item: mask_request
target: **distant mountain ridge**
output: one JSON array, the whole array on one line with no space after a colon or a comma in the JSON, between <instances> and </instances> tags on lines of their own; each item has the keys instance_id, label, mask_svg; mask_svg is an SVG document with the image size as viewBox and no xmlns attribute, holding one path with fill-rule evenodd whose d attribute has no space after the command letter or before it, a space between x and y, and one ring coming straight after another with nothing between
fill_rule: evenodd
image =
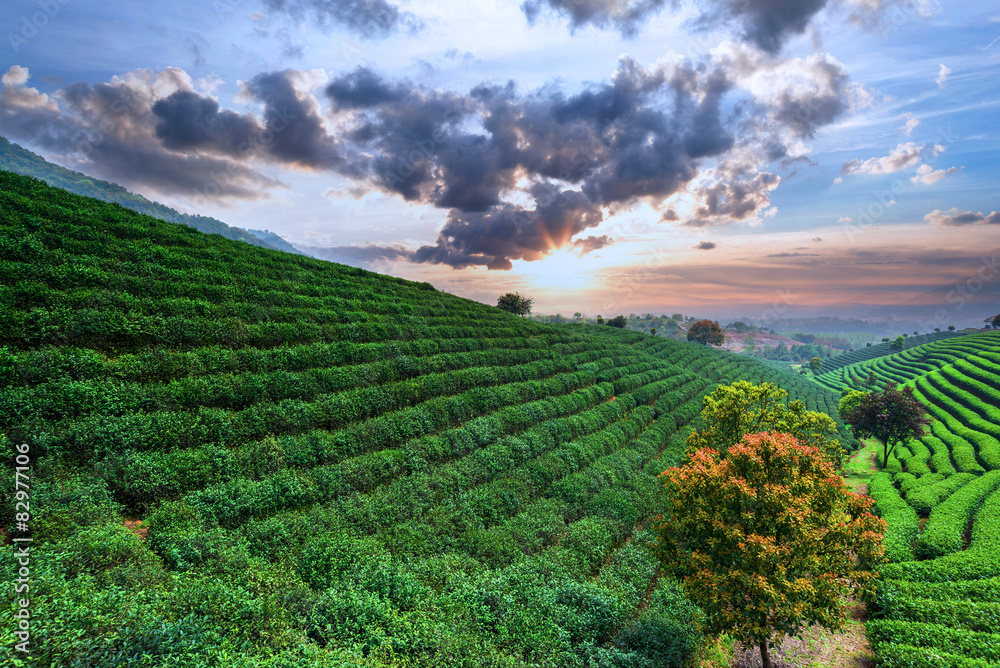
<instances>
[{"instance_id":1,"label":"distant mountain ridge","mask_svg":"<svg viewBox=\"0 0 1000 668\"><path fill-rule=\"evenodd\" d=\"M187 225L205 233L216 234L229 239L242 241L252 245L297 254L304 254L274 233L266 231L252 231L231 226L215 218L181 213L172 208L131 192L119 184L97 179L52 163L20 146L0 136L0 169L41 179L52 186L62 188L76 194L91 197L107 202L117 203L135 211L167 221Z\"/></svg>"}]
</instances>

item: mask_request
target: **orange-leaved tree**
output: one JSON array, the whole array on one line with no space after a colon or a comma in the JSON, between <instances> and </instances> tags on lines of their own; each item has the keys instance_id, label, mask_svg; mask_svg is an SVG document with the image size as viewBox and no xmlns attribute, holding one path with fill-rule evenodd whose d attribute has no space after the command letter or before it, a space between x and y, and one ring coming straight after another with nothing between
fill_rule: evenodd
<instances>
[{"instance_id":1,"label":"orange-leaved tree","mask_svg":"<svg viewBox=\"0 0 1000 668\"><path fill-rule=\"evenodd\" d=\"M789 434L766 432L746 435L723 456L709 447L694 452L685 466L672 468L661 474L667 494L666 509L654 524L659 540L655 548L668 571L677 575L690 599L705 611L707 633L726 633L746 644L760 646L764 668L770 667L769 649L784 637L798 635L812 623L834 630L841 628L848 615L844 595L849 591L861 597L871 596L883 552L881 537L886 523L869 511L873 500L850 492L820 449L803 445Z\"/></svg>"}]
</instances>

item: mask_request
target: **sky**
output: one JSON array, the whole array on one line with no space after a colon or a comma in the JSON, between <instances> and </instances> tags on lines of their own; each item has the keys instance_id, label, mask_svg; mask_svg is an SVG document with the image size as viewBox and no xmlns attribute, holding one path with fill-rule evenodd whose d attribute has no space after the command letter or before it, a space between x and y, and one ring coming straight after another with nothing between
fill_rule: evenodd
<instances>
[{"instance_id":1,"label":"sky","mask_svg":"<svg viewBox=\"0 0 1000 668\"><path fill-rule=\"evenodd\" d=\"M898 0L229 0L164 2L57 0L7 0L0 9L0 134L63 166L114 182L188 213L213 216L237 227L271 230L315 256L420 281L487 303L512 290L534 298L536 313L671 313L772 322L788 316L911 317L930 328L973 324L1000 311L1000 12L995 3Z\"/></svg>"}]
</instances>

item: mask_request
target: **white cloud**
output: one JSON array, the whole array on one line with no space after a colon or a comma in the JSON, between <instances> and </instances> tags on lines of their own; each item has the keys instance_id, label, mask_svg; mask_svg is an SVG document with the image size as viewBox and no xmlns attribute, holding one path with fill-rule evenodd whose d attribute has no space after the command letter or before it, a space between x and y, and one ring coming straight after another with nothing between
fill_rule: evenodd
<instances>
[{"instance_id":1,"label":"white cloud","mask_svg":"<svg viewBox=\"0 0 1000 668\"><path fill-rule=\"evenodd\" d=\"M915 176L911 178L911 182L915 183L930 184L936 183L947 176L957 172L960 168L952 167L942 170L935 170L929 165L925 164L921 164L918 168Z\"/></svg>"},{"instance_id":2,"label":"white cloud","mask_svg":"<svg viewBox=\"0 0 1000 668\"><path fill-rule=\"evenodd\" d=\"M901 116L901 120L905 118L906 121L900 130L901 133L906 136L910 136L914 130L920 125L921 121L913 116L914 115L908 113Z\"/></svg>"},{"instance_id":3,"label":"white cloud","mask_svg":"<svg viewBox=\"0 0 1000 668\"><path fill-rule=\"evenodd\" d=\"M925 215L924 219L932 224L942 226L958 226L987 224L1000 225L1000 212L994 211L988 214L981 212L966 211L955 208L945 211L935 210Z\"/></svg>"},{"instance_id":4,"label":"white cloud","mask_svg":"<svg viewBox=\"0 0 1000 668\"><path fill-rule=\"evenodd\" d=\"M938 86L943 88L946 84L949 76L952 72L951 68L941 63L938 75L935 81Z\"/></svg>"},{"instance_id":5,"label":"white cloud","mask_svg":"<svg viewBox=\"0 0 1000 668\"><path fill-rule=\"evenodd\" d=\"M918 166L928 156L933 157L944 151L945 147L941 145L929 146L912 142L906 142L898 145L886 156L864 160L855 159L843 164L841 168L842 173L846 175L855 174L866 174L877 175L893 173L902 169Z\"/></svg>"}]
</instances>

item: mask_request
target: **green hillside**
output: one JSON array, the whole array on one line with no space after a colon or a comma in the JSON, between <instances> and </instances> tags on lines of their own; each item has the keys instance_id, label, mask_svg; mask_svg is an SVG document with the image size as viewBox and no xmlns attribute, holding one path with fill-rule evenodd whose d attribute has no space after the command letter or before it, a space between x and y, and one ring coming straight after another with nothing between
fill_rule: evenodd
<instances>
[{"instance_id":1,"label":"green hillside","mask_svg":"<svg viewBox=\"0 0 1000 668\"><path fill-rule=\"evenodd\" d=\"M880 342L880 343L839 354L823 360L823 366L824 376L828 373L840 370L856 363L894 354L896 351L890 347L890 343ZM958 331L947 331L934 332L921 335L909 336L904 339L904 351L932 342L964 335Z\"/></svg>"},{"instance_id":2,"label":"green hillside","mask_svg":"<svg viewBox=\"0 0 1000 668\"><path fill-rule=\"evenodd\" d=\"M0 169L41 179L50 185L78 194L108 202L120 204L135 211L167 221L187 225L206 233L217 234L229 239L238 240L257 246L276 249L294 253L301 253L274 233L245 230L230 226L212 217L184 214L162 204L151 201L140 195L131 192L117 184L89 177L83 174L56 165L0 136Z\"/></svg>"},{"instance_id":3,"label":"green hillside","mask_svg":"<svg viewBox=\"0 0 1000 668\"><path fill-rule=\"evenodd\" d=\"M7 537L31 536L32 665L77 666L680 666L703 642L692 626L700 614L659 570L649 550L648 519L657 509L659 471L678 463L706 392L733 379L773 380L814 409L836 415L837 393L748 357L607 326L535 323L421 284L305 257L241 244L48 186L35 179L0 171L0 448L6 461L29 466L30 485L19 498L4 485L2 526ZM12 549L0 555L3 573L18 572ZM0 611L5 628L16 627L12 603ZM15 499L31 504L24 516L15 516Z\"/></svg>"},{"instance_id":4,"label":"green hillside","mask_svg":"<svg viewBox=\"0 0 1000 668\"><path fill-rule=\"evenodd\" d=\"M925 435L910 442L891 457L885 470L872 477L870 492L891 529L886 541L892 563L883 570L884 581L876 605L877 618L868 623L869 635L882 666L996 666L1000 661L1000 640L996 623L1000 611L1000 457L1000 332L983 332L922 345L891 355L848 366L816 378L827 385L848 387L873 374L879 383L899 383L910 386L935 420Z\"/></svg>"}]
</instances>

